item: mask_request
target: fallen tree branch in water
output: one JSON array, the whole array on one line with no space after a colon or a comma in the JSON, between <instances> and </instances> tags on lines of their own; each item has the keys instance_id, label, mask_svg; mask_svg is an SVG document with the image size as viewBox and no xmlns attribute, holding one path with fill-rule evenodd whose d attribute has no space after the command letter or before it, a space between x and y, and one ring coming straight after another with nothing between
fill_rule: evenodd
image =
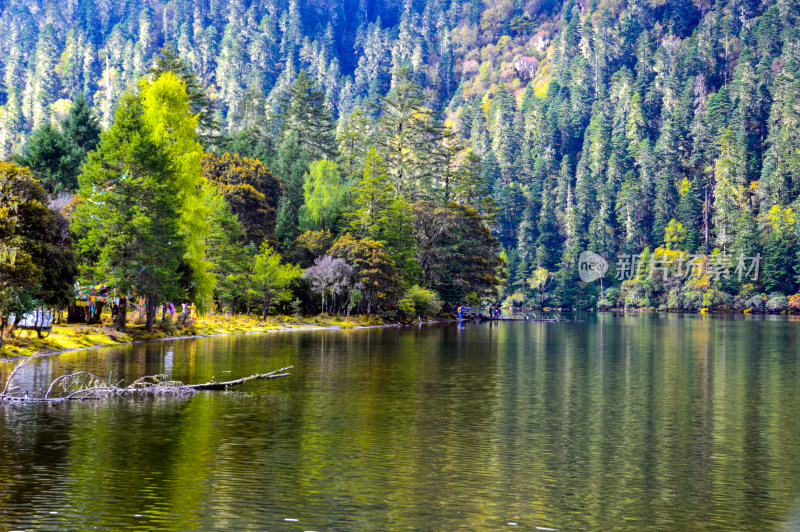
<instances>
[{"instance_id":1,"label":"fallen tree branch in water","mask_svg":"<svg viewBox=\"0 0 800 532\"><path fill-rule=\"evenodd\" d=\"M264 374L256 374L235 380L220 382L212 381L207 383L187 385L179 381L169 380L164 374L141 377L129 385L123 386L121 381L117 383L108 383L103 379L89 372L82 371L60 376L53 381L46 392L40 396L31 396L27 391L11 385L13 379L18 370L27 364L31 359L29 358L18 364L11 373L0 395L0 402L60 402L76 400L97 400L115 397L129 397L147 395L167 395L172 396L189 395L198 390L222 390L252 381L278 378L291 375L286 372L294 367L289 366Z\"/></svg>"}]
</instances>

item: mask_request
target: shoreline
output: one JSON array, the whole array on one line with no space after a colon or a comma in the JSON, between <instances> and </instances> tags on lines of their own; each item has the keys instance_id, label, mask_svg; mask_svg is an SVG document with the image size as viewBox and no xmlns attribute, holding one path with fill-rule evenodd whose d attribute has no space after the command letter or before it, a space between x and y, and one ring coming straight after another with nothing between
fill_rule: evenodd
<instances>
[{"instance_id":1,"label":"shoreline","mask_svg":"<svg viewBox=\"0 0 800 532\"><path fill-rule=\"evenodd\" d=\"M373 324L369 323L352 325L327 324L323 325L306 324L293 327L280 326L273 328L266 328L261 330L227 331L217 333L178 335L154 338L135 339L113 343L103 343L71 348L40 351L29 355L19 354L11 354L0 356L0 362L13 362L27 358L35 358L46 357L95 349L110 348L121 346L152 342L172 341L186 339L209 338L252 334L262 334L288 332L327 331L383 328L396 327L404 327L423 324L427 325L453 322L459 320L444 319L440 320L431 320L407 324L397 323L387 323Z\"/></svg>"},{"instance_id":2,"label":"shoreline","mask_svg":"<svg viewBox=\"0 0 800 532\"><path fill-rule=\"evenodd\" d=\"M294 326L281 321L275 325L253 330L231 330L215 332L140 338L128 336L128 332L134 332L135 327L131 327L125 334L100 327L93 328L84 324L61 325L60 328L68 328L89 327L92 333L101 335L112 342L91 344L73 347L35 351L30 354L7 352L8 344L0 351L0 362L13 362L27 358L37 358L96 349L109 348L151 342L172 341L184 339L210 338L239 335L290 332L324 331L403 327L449 323L471 320L454 318L429 320L407 323L388 322L382 323L371 323L367 320L356 322L341 321L332 324L333 316L329 322L317 324L311 323L301 323ZM693 312L689 311L670 311L655 309L594 309L587 312L608 313L682 313L693 315L732 314L763 316L774 315L791 316L794 312L768 313L754 313L728 310L724 311ZM117 334L131 339L117 341ZM33 338L34 342L41 339ZM353 319L349 317L340 319ZM154 331L157 335L160 331Z\"/></svg>"}]
</instances>

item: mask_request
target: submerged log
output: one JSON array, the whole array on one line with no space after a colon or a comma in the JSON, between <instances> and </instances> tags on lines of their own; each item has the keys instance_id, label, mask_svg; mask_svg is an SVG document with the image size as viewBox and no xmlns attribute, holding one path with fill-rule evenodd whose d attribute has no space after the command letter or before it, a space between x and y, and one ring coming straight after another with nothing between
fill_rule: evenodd
<instances>
[{"instance_id":1,"label":"submerged log","mask_svg":"<svg viewBox=\"0 0 800 532\"><path fill-rule=\"evenodd\" d=\"M0 395L0 402L20 403L25 402L59 402L79 400L97 400L115 397L132 397L146 395L167 395L172 396L189 395L199 390L222 390L252 381L278 378L292 375L286 371L294 367L289 366L264 374L256 374L231 381L219 382L213 381L200 384L185 384L179 381L169 380L166 375L155 375L143 377L124 387L121 381L117 383L108 383L101 378L89 372L82 371L60 376L51 383L46 393L40 396L29 395L28 391L12 385L16 372L33 359L29 358L18 364L9 376Z\"/></svg>"}]
</instances>

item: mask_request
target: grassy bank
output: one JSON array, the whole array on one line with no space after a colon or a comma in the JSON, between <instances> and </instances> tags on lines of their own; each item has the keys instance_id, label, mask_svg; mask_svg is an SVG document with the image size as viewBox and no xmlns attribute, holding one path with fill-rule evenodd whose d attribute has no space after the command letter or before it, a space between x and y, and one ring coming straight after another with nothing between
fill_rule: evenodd
<instances>
[{"instance_id":1,"label":"grassy bank","mask_svg":"<svg viewBox=\"0 0 800 532\"><path fill-rule=\"evenodd\" d=\"M324 315L312 317L272 316L265 321L252 316L238 315L232 316L214 315L200 318L184 327L177 327L170 321L163 323L159 322L152 332L146 331L143 324L129 324L128 329L125 333L118 332L105 325L66 324L54 326L51 334L47 338L39 339L35 331L17 331L14 338L8 339L0 349L0 358L15 358L84 348L110 346L139 341L155 340L168 338L262 332L322 327L350 328L369 326L388 325L378 317L357 316L353 317L330 316Z\"/></svg>"}]
</instances>

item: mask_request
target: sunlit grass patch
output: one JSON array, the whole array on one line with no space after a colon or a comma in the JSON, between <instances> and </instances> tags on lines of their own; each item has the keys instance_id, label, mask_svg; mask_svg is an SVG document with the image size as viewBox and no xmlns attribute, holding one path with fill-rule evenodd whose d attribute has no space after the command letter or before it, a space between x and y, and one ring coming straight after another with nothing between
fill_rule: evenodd
<instances>
[{"instance_id":1,"label":"sunlit grass patch","mask_svg":"<svg viewBox=\"0 0 800 532\"><path fill-rule=\"evenodd\" d=\"M201 317L180 327L168 317L167 321L157 320L153 331L147 331L143 324L131 320L125 333L116 331L105 325L63 324L55 325L50 335L46 338L38 338L34 331L17 331L15 338L8 339L0 350L0 356L7 358L93 347L101 347L136 341L156 340L174 337L187 337L201 335L238 334L309 328L321 328L326 327L349 328L384 325L384 321L379 316L342 316L322 315L306 317L290 315L268 316L266 320L252 315L236 315L216 314Z\"/></svg>"}]
</instances>

